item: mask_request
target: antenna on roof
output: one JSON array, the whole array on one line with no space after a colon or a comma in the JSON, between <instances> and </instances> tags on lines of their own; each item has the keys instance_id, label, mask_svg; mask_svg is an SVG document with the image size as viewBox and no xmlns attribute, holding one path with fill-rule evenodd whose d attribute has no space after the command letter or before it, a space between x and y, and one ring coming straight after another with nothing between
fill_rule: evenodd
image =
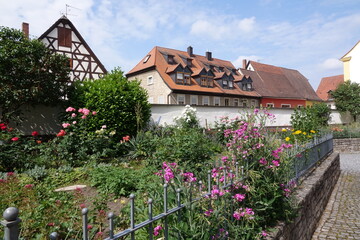
<instances>
[{"instance_id":1,"label":"antenna on roof","mask_svg":"<svg viewBox=\"0 0 360 240\"><path fill-rule=\"evenodd\" d=\"M70 5L66 4L66 9L65 14L63 13L61 13L67 17L68 16L76 16L78 15L70 14L70 11L73 9L80 10L82 10L78 8Z\"/></svg>"}]
</instances>

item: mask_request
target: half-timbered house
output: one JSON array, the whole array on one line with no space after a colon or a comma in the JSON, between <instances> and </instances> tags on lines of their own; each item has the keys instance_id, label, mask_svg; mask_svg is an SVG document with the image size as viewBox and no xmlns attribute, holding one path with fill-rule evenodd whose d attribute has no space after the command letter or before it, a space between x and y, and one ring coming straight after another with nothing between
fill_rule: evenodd
<instances>
[{"instance_id":1,"label":"half-timbered house","mask_svg":"<svg viewBox=\"0 0 360 240\"><path fill-rule=\"evenodd\" d=\"M107 73L107 71L103 65L91 49L84 39L70 20L65 16L63 16L58 20L46 31L42 34L39 38L49 49L59 54L66 55L69 59L69 63L72 70L71 73L71 80L97 79L101 77L102 75Z\"/></svg>"}]
</instances>

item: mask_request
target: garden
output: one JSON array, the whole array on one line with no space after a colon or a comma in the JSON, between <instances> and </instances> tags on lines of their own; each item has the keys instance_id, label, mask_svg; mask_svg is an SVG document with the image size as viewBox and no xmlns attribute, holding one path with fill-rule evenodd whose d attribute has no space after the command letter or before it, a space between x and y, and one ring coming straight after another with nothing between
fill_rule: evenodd
<instances>
[{"instance_id":1,"label":"garden","mask_svg":"<svg viewBox=\"0 0 360 240\"><path fill-rule=\"evenodd\" d=\"M120 231L129 227L129 194L135 194L136 211L135 220L138 224L148 218L147 201L152 198L154 215L163 212L163 184L168 184L169 205L176 205L176 190L181 189L181 197L187 203L181 214L182 221L178 221L178 215L168 216L170 238L191 239L265 239L279 221L291 221L297 210L292 194L296 187L296 182L292 180L294 176L293 163L297 153L292 150L294 144L302 144L320 134L319 121L312 111L307 108L295 111L292 121L293 127L276 131L265 128L266 122L274 120L275 116L265 109L254 109L233 119L222 117L211 130L201 128L194 108L186 106L182 115L176 118L173 125L160 126L148 121L150 115L146 92L140 89L138 82L125 82L121 71L116 70L99 81L89 81L76 84L62 115L62 129L54 136L40 136L36 130L28 137L6 123L1 123L0 144L0 207L2 211L11 206L17 207L20 211L22 239L46 239L51 232L57 232L61 239L78 239L82 238L81 209L89 208L89 223L87 227L90 239L102 239L108 236L108 215L110 211L115 213L115 230ZM155 239L161 239L164 234L164 220L159 220L151 232ZM54 191L59 188L79 184L88 186L70 191ZM147 229L141 229L134 234L137 239L149 239ZM206 195L208 171L210 171L210 195ZM229 179L232 184L227 188L220 187ZM119 110L121 101L123 109Z\"/></svg>"}]
</instances>

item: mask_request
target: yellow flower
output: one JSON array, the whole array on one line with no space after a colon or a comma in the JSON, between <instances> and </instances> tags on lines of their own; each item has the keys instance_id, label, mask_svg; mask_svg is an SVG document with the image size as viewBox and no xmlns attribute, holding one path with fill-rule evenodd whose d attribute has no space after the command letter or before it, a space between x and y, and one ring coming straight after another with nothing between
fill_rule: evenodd
<instances>
[{"instance_id":1,"label":"yellow flower","mask_svg":"<svg viewBox=\"0 0 360 240\"><path fill-rule=\"evenodd\" d=\"M290 137L286 137L285 140L286 141L290 141Z\"/></svg>"},{"instance_id":2,"label":"yellow flower","mask_svg":"<svg viewBox=\"0 0 360 240\"><path fill-rule=\"evenodd\" d=\"M283 132L287 132L287 129L283 128L282 129L281 131Z\"/></svg>"},{"instance_id":3,"label":"yellow flower","mask_svg":"<svg viewBox=\"0 0 360 240\"><path fill-rule=\"evenodd\" d=\"M303 135L306 135L308 133L304 132L303 131Z\"/></svg>"},{"instance_id":4,"label":"yellow flower","mask_svg":"<svg viewBox=\"0 0 360 240\"><path fill-rule=\"evenodd\" d=\"M294 134L301 134L303 132L301 130L297 130L297 132L296 130Z\"/></svg>"},{"instance_id":5,"label":"yellow flower","mask_svg":"<svg viewBox=\"0 0 360 240\"><path fill-rule=\"evenodd\" d=\"M316 131L312 130L309 131L312 133L316 133Z\"/></svg>"}]
</instances>

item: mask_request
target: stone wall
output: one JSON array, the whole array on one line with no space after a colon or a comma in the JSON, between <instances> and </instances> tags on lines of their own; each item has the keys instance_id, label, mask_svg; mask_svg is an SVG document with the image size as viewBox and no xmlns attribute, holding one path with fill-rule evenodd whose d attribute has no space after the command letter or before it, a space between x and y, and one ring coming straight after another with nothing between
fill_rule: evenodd
<instances>
[{"instance_id":1,"label":"stone wall","mask_svg":"<svg viewBox=\"0 0 360 240\"><path fill-rule=\"evenodd\" d=\"M360 138L347 138L345 139L334 139L334 151L337 152L344 153L342 152L351 153L360 153Z\"/></svg>"},{"instance_id":2,"label":"stone wall","mask_svg":"<svg viewBox=\"0 0 360 240\"><path fill-rule=\"evenodd\" d=\"M285 240L310 240L313 234L331 195L333 189L340 175L340 160L339 153L332 153L329 157L322 162L301 184L297 190L296 193L299 208L298 215L292 223L286 224L281 224L277 227L277 231L272 234L272 239Z\"/></svg>"}]
</instances>

